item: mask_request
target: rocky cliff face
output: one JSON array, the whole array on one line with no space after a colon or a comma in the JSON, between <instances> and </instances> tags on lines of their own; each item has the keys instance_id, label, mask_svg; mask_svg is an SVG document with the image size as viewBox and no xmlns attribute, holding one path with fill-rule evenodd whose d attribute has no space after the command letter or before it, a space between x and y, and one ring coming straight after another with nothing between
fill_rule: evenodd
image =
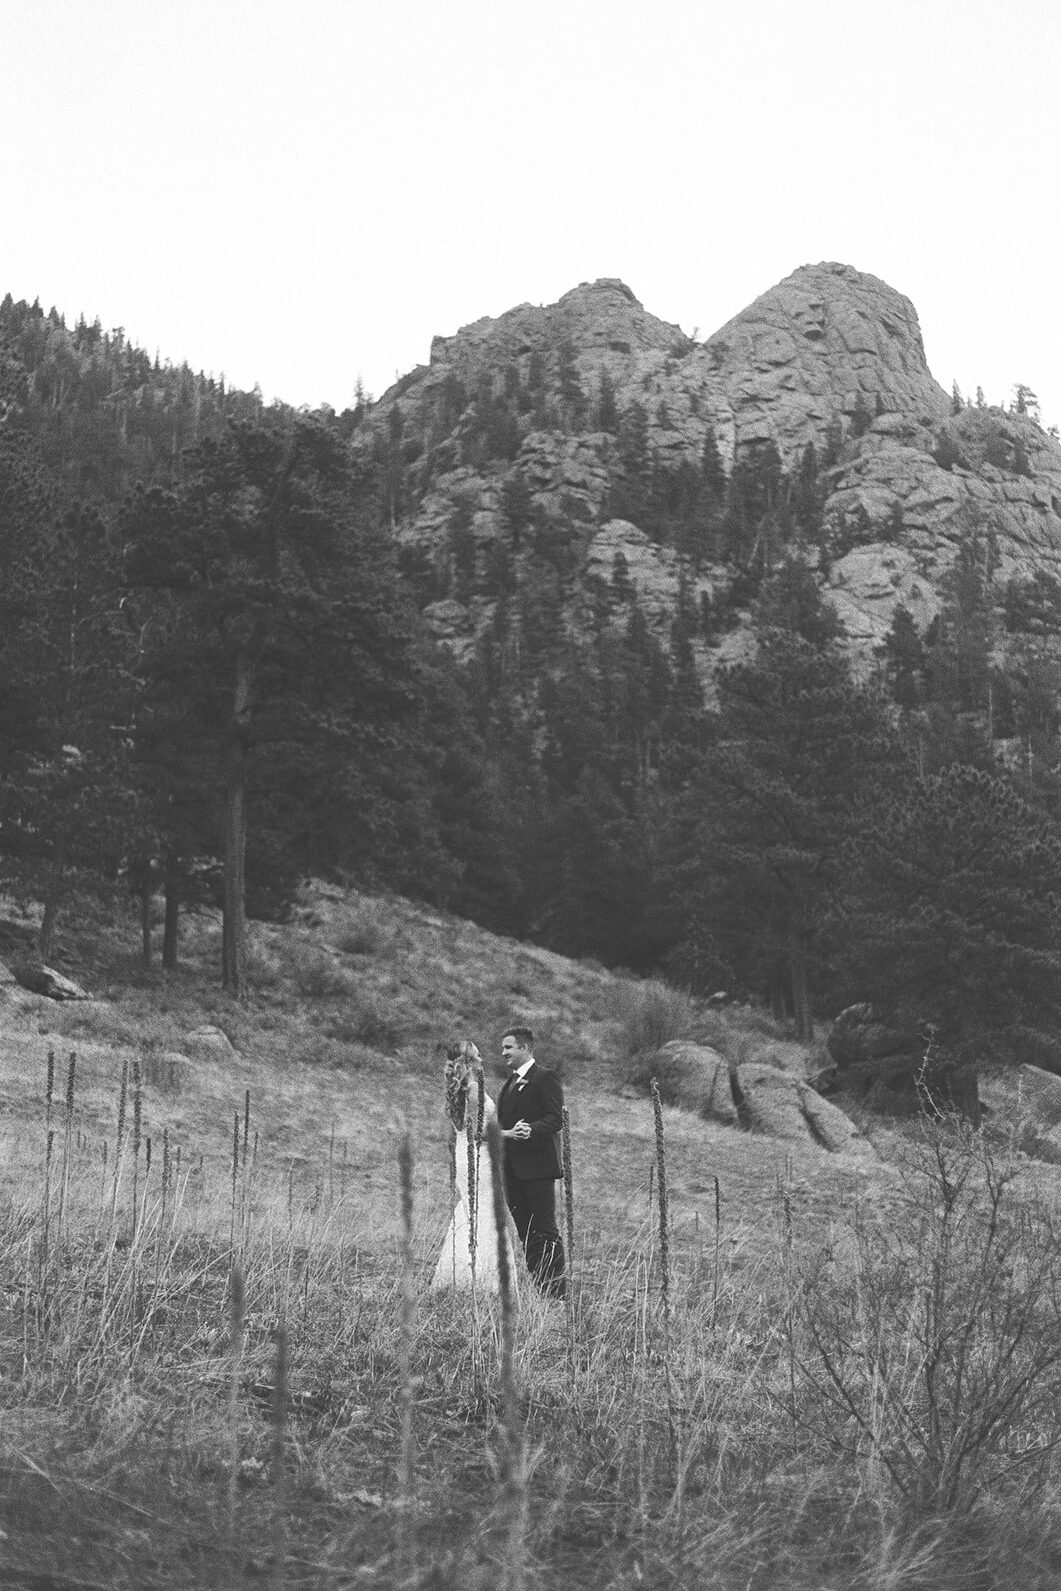
<instances>
[{"instance_id":1,"label":"rocky cliff face","mask_svg":"<svg viewBox=\"0 0 1061 1591\"><path fill-rule=\"evenodd\" d=\"M821 517L833 550L803 549L827 584L857 657L871 658L901 600L922 630L939 609L941 583L963 536L989 533L997 547L1000 578L1044 572L1061 579L1061 447L1026 415L954 405L927 369L916 312L910 301L883 282L841 263L802 266L701 344L648 313L625 284L611 279L582 284L551 306L521 305L495 320L483 319L433 343L429 366L416 368L373 406L355 439L389 460L396 528L409 556L432 566L423 594L439 633L465 649L488 618L495 597L482 573L505 540L517 546L526 525L550 542L568 624L579 625L585 591L610 577L619 560L651 623L665 635L680 587L688 600L716 599L733 583L734 571L716 551L675 546L638 518L634 476L677 482L699 475L712 437L723 469L772 446L785 470L796 472L812 444L820 471ZM463 538L464 578L454 577L455 533Z\"/></svg>"},{"instance_id":2,"label":"rocky cliff face","mask_svg":"<svg viewBox=\"0 0 1061 1591\"><path fill-rule=\"evenodd\" d=\"M824 444L830 425L838 420L849 430L859 414L896 413L929 427L948 413L949 399L928 372L917 315L911 302L881 281L842 264L828 263L801 268L762 296L707 340L705 351L733 409L736 434L741 444L774 440L783 456L793 457L809 442Z\"/></svg>"}]
</instances>

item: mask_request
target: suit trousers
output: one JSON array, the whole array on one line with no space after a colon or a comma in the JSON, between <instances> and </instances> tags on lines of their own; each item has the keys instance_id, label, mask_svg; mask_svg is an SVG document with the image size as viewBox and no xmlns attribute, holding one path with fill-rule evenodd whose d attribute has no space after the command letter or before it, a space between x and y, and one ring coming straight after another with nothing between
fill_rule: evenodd
<instances>
[{"instance_id":1,"label":"suit trousers","mask_svg":"<svg viewBox=\"0 0 1061 1591\"><path fill-rule=\"evenodd\" d=\"M556 1216L556 1181L551 1178L519 1179L505 1166L504 1171L505 1195L525 1254L528 1267L540 1291L549 1296L561 1298L565 1297L565 1256Z\"/></svg>"}]
</instances>

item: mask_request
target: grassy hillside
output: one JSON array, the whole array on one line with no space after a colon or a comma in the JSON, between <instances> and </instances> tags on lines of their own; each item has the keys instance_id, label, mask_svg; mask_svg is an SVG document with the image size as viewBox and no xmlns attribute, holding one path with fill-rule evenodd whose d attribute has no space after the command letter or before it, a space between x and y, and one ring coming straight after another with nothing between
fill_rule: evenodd
<instances>
[{"instance_id":1,"label":"grassy hillside","mask_svg":"<svg viewBox=\"0 0 1061 1591\"><path fill-rule=\"evenodd\" d=\"M98 918L67 937L67 968L96 998L62 1006L9 985L0 990L0 1584L31 1587L429 1586L819 1588L1003 1585L1019 1550L1023 1587L1056 1583L1058 1534L1050 1488L1060 1356L1052 1218L1029 1220L1028 1176L1005 1188L979 1143L951 1132L909 1139L878 1129L879 1166L792 1148L663 1108L661 1146L651 1101L626 1084L646 1046L686 1031L740 1058L777 1039L754 1013L716 1014L679 997L416 907L314 887L289 925L256 928L253 1000L237 1009L215 990L220 925L203 916L186 933L183 969L167 978L139 970L131 923ZM571 1308L542 1304L520 1278L512 1376L506 1381L498 1304L434 1295L425 1289L450 1211L448 1142L435 1044L468 1035L494 1060L505 1023L533 1025L541 1059L562 1069L571 1119L575 1235ZM411 1154L412 1227L404 1225L398 1159ZM5 939L17 945L21 923L10 906ZM1020 1532L1000 1527L1019 1502Z\"/></svg>"}]
</instances>

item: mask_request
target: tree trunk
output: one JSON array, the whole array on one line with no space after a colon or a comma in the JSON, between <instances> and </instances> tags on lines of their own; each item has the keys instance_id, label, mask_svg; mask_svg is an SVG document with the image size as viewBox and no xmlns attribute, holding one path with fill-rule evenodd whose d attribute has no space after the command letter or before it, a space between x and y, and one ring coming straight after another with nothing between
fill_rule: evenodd
<instances>
[{"instance_id":1,"label":"tree trunk","mask_svg":"<svg viewBox=\"0 0 1061 1591\"><path fill-rule=\"evenodd\" d=\"M246 798L247 764L245 730L249 712L251 669L245 651L236 658L234 697L227 772L222 951L222 980L224 989L239 1001L246 999L245 858L246 846Z\"/></svg>"},{"instance_id":2,"label":"tree trunk","mask_svg":"<svg viewBox=\"0 0 1061 1591\"><path fill-rule=\"evenodd\" d=\"M144 970L150 970L153 960L151 911L154 890L149 861L144 866L140 887L141 957L141 965Z\"/></svg>"},{"instance_id":3,"label":"tree trunk","mask_svg":"<svg viewBox=\"0 0 1061 1591\"><path fill-rule=\"evenodd\" d=\"M55 927L59 908L59 887L52 887L48 891L44 904L42 919L38 937L38 949L41 959L45 961L49 960L51 953Z\"/></svg>"},{"instance_id":4,"label":"tree trunk","mask_svg":"<svg viewBox=\"0 0 1061 1591\"><path fill-rule=\"evenodd\" d=\"M179 911L181 898L179 869L176 856L166 857L164 885L164 920L162 962L164 972L176 970L178 959Z\"/></svg>"},{"instance_id":5,"label":"tree trunk","mask_svg":"<svg viewBox=\"0 0 1061 1591\"><path fill-rule=\"evenodd\" d=\"M771 966L769 977L769 996L772 1016L781 1023L788 1019L789 1013L785 996L784 977L784 966L779 963Z\"/></svg>"},{"instance_id":6,"label":"tree trunk","mask_svg":"<svg viewBox=\"0 0 1061 1591\"><path fill-rule=\"evenodd\" d=\"M55 928L62 899L65 892L65 842L63 842L53 866L48 869L46 876L42 919L38 937L38 952L43 961L49 960L52 951Z\"/></svg>"},{"instance_id":7,"label":"tree trunk","mask_svg":"<svg viewBox=\"0 0 1061 1591\"><path fill-rule=\"evenodd\" d=\"M812 1042L814 1034L809 995L808 978L807 934L805 929L797 925L791 930L789 955L791 975L793 1011L797 1041Z\"/></svg>"}]
</instances>

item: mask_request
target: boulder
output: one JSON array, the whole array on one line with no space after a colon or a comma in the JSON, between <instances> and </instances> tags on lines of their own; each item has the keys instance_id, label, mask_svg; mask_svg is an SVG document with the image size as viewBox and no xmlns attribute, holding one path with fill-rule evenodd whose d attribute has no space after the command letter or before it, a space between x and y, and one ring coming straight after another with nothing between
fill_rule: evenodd
<instances>
[{"instance_id":1,"label":"boulder","mask_svg":"<svg viewBox=\"0 0 1061 1591\"><path fill-rule=\"evenodd\" d=\"M908 1115L922 1110L930 1101L934 1106L956 1110L975 1121L979 1116L979 1100L975 1071L956 1065L941 1048L927 1071L925 1063L926 1040L911 1029L893 1026L881 1020L870 1004L858 1003L839 1012L827 1040L827 1048L836 1064L836 1086L877 1109Z\"/></svg>"},{"instance_id":2,"label":"boulder","mask_svg":"<svg viewBox=\"0 0 1061 1591\"><path fill-rule=\"evenodd\" d=\"M870 1004L860 1003L846 1008L837 1016L827 1039L827 1048L837 1067L837 1085L857 1098L882 1108L909 1111L918 1109L916 1081L923 1057L923 1045L914 1034L890 1026L879 1020Z\"/></svg>"},{"instance_id":3,"label":"boulder","mask_svg":"<svg viewBox=\"0 0 1061 1591\"><path fill-rule=\"evenodd\" d=\"M659 1081L661 1094L667 1103L695 1113L706 1119L734 1126L738 1125L738 1114L732 1092L728 1065L724 1058L713 1049L689 1041L673 1040L662 1046L650 1064L650 1069Z\"/></svg>"},{"instance_id":4,"label":"boulder","mask_svg":"<svg viewBox=\"0 0 1061 1591\"><path fill-rule=\"evenodd\" d=\"M185 1047L191 1055L206 1058L221 1058L233 1056L236 1052L229 1038L219 1027L207 1025L190 1032L185 1036Z\"/></svg>"},{"instance_id":5,"label":"boulder","mask_svg":"<svg viewBox=\"0 0 1061 1591\"><path fill-rule=\"evenodd\" d=\"M736 1064L759 1063L815 1086L820 1086L822 1079L833 1076L834 1068L831 1059L804 1044L789 1040L752 1033L741 1038L737 1043L735 1055Z\"/></svg>"},{"instance_id":6,"label":"boulder","mask_svg":"<svg viewBox=\"0 0 1061 1591\"><path fill-rule=\"evenodd\" d=\"M179 1094L188 1086L194 1084L197 1074L196 1064L186 1055L178 1051L147 1052L143 1058L142 1069L144 1080L163 1094Z\"/></svg>"},{"instance_id":7,"label":"boulder","mask_svg":"<svg viewBox=\"0 0 1061 1591\"><path fill-rule=\"evenodd\" d=\"M737 1067L734 1076L740 1121L750 1130L783 1140L808 1144L813 1141L801 1107L798 1080L765 1063L749 1062Z\"/></svg>"},{"instance_id":8,"label":"boulder","mask_svg":"<svg viewBox=\"0 0 1061 1591\"><path fill-rule=\"evenodd\" d=\"M751 1130L785 1141L866 1158L875 1158L875 1151L846 1114L798 1077L761 1062L748 1062L738 1067L735 1076L735 1090L741 1122Z\"/></svg>"},{"instance_id":9,"label":"boulder","mask_svg":"<svg viewBox=\"0 0 1061 1591\"><path fill-rule=\"evenodd\" d=\"M831 1152L851 1154L861 1158L876 1158L876 1152L853 1121L842 1109L823 1097L810 1084L799 1084L798 1088L801 1110L813 1139Z\"/></svg>"},{"instance_id":10,"label":"boulder","mask_svg":"<svg viewBox=\"0 0 1061 1591\"><path fill-rule=\"evenodd\" d=\"M20 960L12 963L10 969L16 982L28 991L57 1001L90 1000L91 995L75 982L40 961Z\"/></svg>"}]
</instances>

